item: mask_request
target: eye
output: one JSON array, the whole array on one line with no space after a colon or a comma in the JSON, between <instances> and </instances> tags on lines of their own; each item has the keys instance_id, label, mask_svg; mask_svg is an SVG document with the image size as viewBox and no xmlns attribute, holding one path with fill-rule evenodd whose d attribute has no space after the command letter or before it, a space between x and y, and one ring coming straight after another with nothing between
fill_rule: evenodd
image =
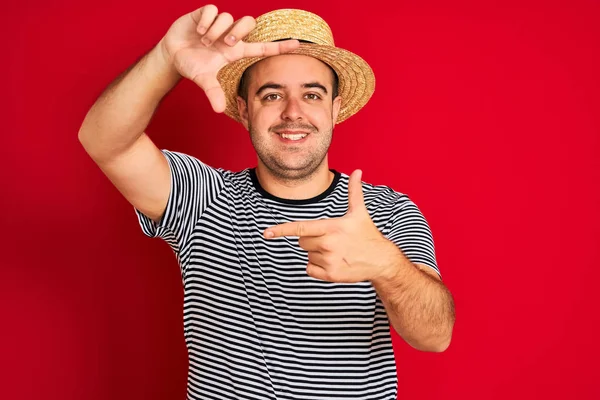
<instances>
[{"instance_id":1,"label":"eye","mask_svg":"<svg viewBox=\"0 0 600 400\"><path fill-rule=\"evenodd\" d=\"M263 100L271 101L275 101L282 97L279 94L275 93L270 93L272 94L269 94L264 97L263 96Z\"/></svg>"},{"instance_id":2,"label":"eye","mask_svg":"<svg viewBox=\"0 0 600 400\"><path fill-rule=\"evenodd\" d=\"M309 100L317 100L321 99L321 96L315 93L309 93L305 95Z\"/></svg>"}]
</instances>

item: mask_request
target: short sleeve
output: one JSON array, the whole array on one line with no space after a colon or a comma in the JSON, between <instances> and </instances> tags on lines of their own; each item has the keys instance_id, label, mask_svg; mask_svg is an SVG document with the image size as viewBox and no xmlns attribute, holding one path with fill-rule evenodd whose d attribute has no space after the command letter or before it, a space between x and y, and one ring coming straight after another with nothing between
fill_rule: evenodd
<instances>
[{"instance_id":1,"label":"short sleeve","mask_svg":"<svg viewBox=\"0 0 600 400\"><path fill-rule=\"evenodd\" d=\"M177 254L188 240L198 220L218 195L223 186L223 177L220 171L203 163L194 157L181 153L161 150L167 160L170 168L171 182L169 198L163 215L160 221L155 222L140 211L135 209L143 233L150 237L158 237L164 239Z\"/></svg>"},{"instance_id":2,"label":"short sleeve","mask_svg":"<svg viewBox=\"0 0 600 400\"><path fill-rule=\"evenodd\" d=\"M403 195L396 203L388 235L388 239L395 243L409 260L413 263L425 264L436 271L441 276L437 263L433 236L429 224L416 204L407 197Z\"/></svg>"}]
</instances>

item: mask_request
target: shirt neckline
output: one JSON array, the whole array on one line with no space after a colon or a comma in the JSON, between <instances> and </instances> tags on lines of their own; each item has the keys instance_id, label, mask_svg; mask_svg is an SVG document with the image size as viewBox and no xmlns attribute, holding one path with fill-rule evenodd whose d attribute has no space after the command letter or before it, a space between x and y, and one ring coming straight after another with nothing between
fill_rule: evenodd
<instances>
[{"instance_id":1,"label":"shirt neckline","mask_svg":"<svg viewBox=\"0 0 600 400\"><path fill-rule=\"evenodd\" d=\"M320 194L311 198L305 199L288 199L275 196L265 190L260 184L258 180L256 172L256 168L250 168L249 173L253 184L256 190L264 197L277 202L288 204L296 204L296 205L317 203L325 198L331 194L335 189L341 177L341 173L334 169L330 169L331 172L334 173L334 177L331 183L327 189Z\"/></svg>"}]
</instances>

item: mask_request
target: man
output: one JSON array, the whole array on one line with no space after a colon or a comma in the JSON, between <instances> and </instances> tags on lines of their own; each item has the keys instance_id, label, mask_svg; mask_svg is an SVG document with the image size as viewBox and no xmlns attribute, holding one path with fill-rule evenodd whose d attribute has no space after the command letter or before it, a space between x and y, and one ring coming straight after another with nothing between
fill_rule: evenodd
<instances>
[{"instance_id":1,"label":"man","mask_svg":"<svg viewBox=\"0 0 600 400\"><path fill-rule=\"evenodd\" d=\"M362 183L360 170L349 176L328 168L327 156L334 125L348 118L365 105L374 91L374 75L365 60L335 46L328 25L316 15L301 10L278 10L257 18L245 17L234 23L233 18L210 4L178 19L155 48L111 85L86 116L78 136L85 149L135 209L145 235L166 239L178 257L184 284L184 328L189 357L188 399L394 399L396 395L396 372L389 327L390 323L406 342L423 351L444 351L449 345L454 322L454 308L451 294L440 281L430 229L413 201L387 187ZM205 91L214 110L236 119L248 130L257 155L257 167L235 172L212 168L192 156L156 148L144 132L161 99L184 77L192 80Z\"/></svg>"}]
</instances>

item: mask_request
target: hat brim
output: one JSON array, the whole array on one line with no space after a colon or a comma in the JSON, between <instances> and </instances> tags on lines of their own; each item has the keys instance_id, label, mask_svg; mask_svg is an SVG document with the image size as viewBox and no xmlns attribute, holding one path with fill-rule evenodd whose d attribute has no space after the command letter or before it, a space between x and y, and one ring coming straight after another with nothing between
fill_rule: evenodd
<instances>
[{"instance_id":1,"label":"hat brim","mask_svg":"<svg viewBox=\"0 0 600 400\"><path fill-rule=\"evenodd\" d=\"M375 87L375 78L371 67L359 56L347 50L332 46L307 43L301 43L299 48L286 54L297 54L311 56L329 65L337 73L339 80L338 94L343 98L336 123L340 123L356 113L365 106L373 94ZM235 120L241 122L237 106L237 98L238 86L242 75L247 68L267 57L253 57L241 59L226 65L220 70L217 77L225 93L226 101L226 108L224 113Z\"/></svg>"}]
</instances>

